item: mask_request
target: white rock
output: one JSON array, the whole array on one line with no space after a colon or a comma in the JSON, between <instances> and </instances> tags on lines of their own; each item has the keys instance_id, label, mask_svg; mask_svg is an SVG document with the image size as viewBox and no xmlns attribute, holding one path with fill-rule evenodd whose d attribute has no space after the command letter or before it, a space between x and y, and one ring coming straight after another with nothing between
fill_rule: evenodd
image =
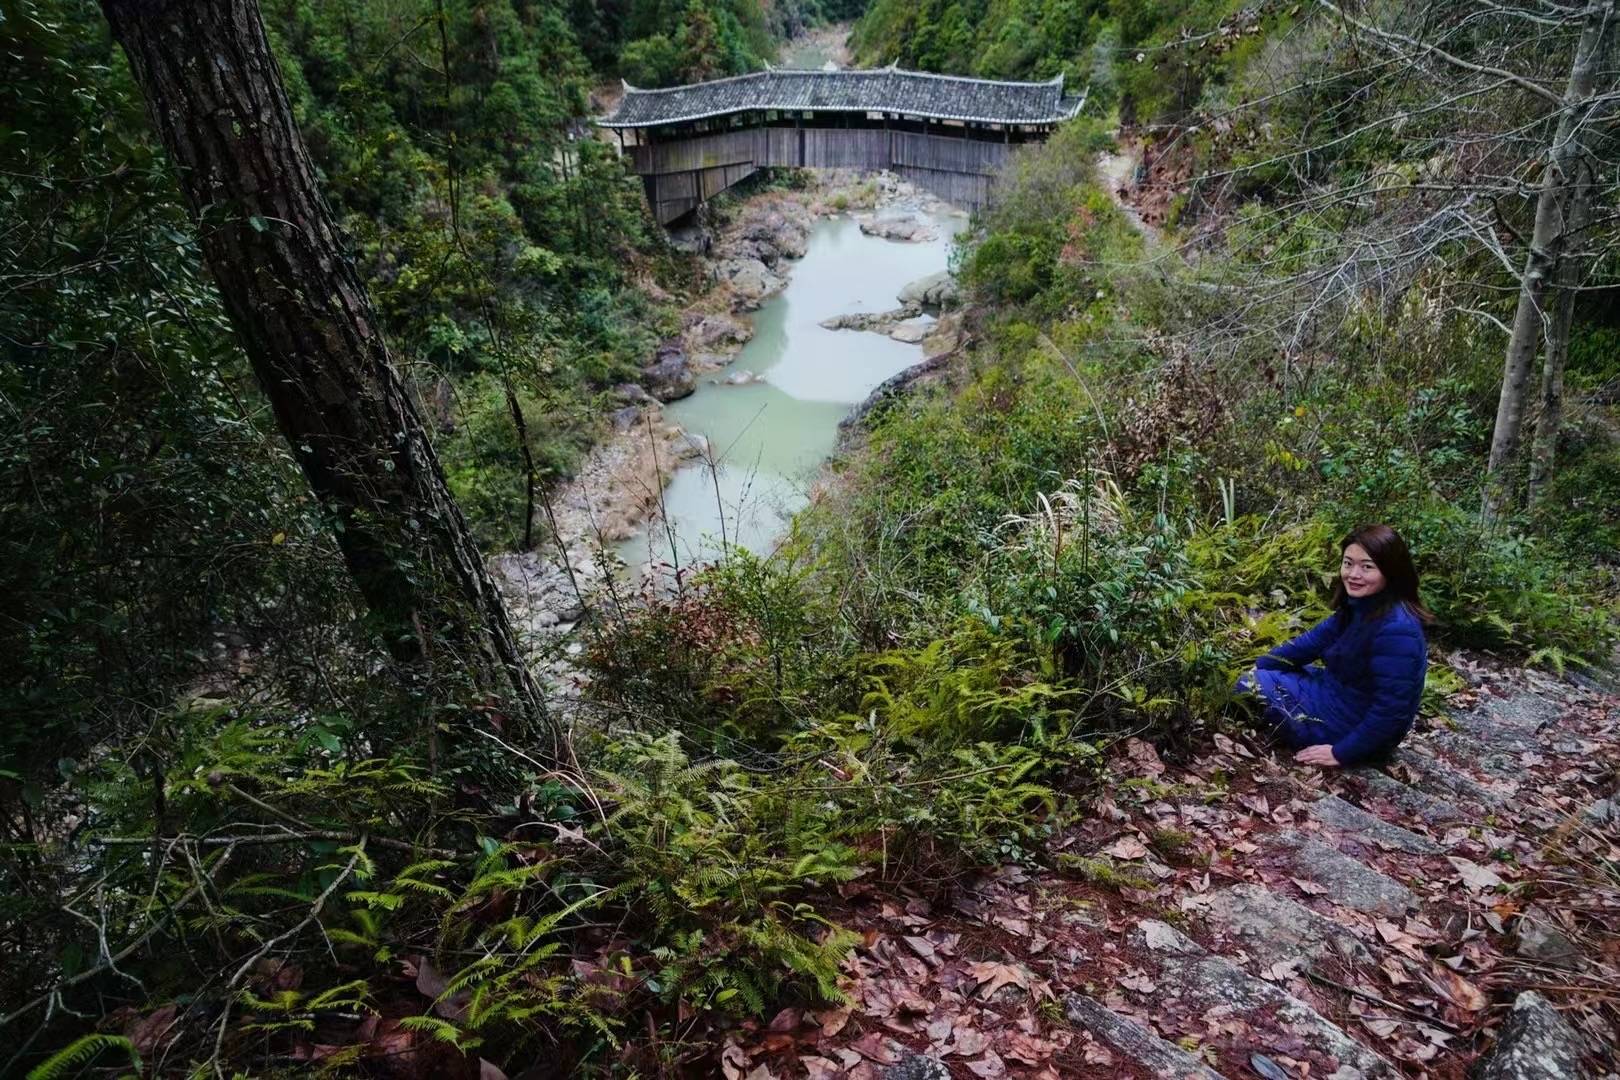
<instances>
[{"instance_id":1,"label":"white rock","mask_svg":"<svg viewBox=\"0 0 1620 1080\"><path fill-rule=\"evenodd\" d=\"M897 341L909 344L920 343L934 331L934 319L924 316L897 323L889 332L888 336Z\"/></svg>"}]
</instances>

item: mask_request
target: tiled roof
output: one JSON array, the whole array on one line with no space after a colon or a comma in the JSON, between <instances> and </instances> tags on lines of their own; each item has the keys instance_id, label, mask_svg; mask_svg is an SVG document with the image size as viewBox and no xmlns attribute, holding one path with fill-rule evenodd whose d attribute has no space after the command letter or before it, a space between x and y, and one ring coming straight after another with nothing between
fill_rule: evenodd
<instances>
[{"instance_id":1,"label":"tiled roof","mask_svg":"<svg viewBox=\"0 0 1620 1080\"><path fill-rule=\"evenodd\" d=\"M647 127L752 110L803 110L857 112L889 112L934 119L967 120L990 123L1046 124L1073 117L1085 100L1083 96L1064 97L1062 75L1046 82L1006 82L887 69L869 70L773 70L666 89L646 90L626 86L626 94L613 114L597 122L609 128Z\"/></svg>"}]
</instances>

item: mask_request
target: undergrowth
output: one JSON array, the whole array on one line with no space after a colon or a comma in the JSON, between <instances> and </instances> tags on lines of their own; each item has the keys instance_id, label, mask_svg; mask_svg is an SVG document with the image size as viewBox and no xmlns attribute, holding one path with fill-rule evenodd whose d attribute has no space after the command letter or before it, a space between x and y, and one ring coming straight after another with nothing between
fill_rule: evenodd
<instances>
[{"instance_id":1,"label":"undergrowth","mask_svg":"<svg viewBox=\"0 0 1620 1080\"><path fill-rule=\"evenodd\" d=\"M1079 125L1013 173L1008 194L960 256L975 346L937 390L884 405L776 555L741 553L597 623L582 662L589 680L577 712L579 773L547 770L503 738L499 711L468 693L433 698L350 673L327 709L306 709L274 698L159 711L140 755L85 761L76 829L52 842L90 872L65 889L52 939L72 940L7 1008L35 1019L59 1070L127 1057L173 1073L250 1060L283 1071L368 1072L389 1061L420 1076L544 1061L559 1074L646 1076L701 1069L726 1029L786 1004L837 1005L841 969L857 941L837 917L853 891L902 888L944 898L976 869L1004 862L1049 863L1105 888L1138 888L1131 872L1101 858L1052 856L1045 843L1087 807L1114 741L1142 735L1174 758L1225 720L1232 682L1251 660L1325 614L1337 541L1352 524L1387 519L1413 542L1442 650L1464 645L1555 668L1602 662L1616 643L1613 552L1594 554L1589 531L1615 528L1612 507L1583 507L1583 528L1478 524L1478 465L1488 434L1494 359L1456 326L1399 305L1345 325L1333 356L1277 372L1266 355L1235 347L1210 360L1195 333L1212 300L1167 269L1138 272L1142 244L1090 175L1098 132ZM1573 447L1567 475L1601 472L1612 448ZM151 946L114 959L79 923ZM57 882L35 883L29 902L55 911ZM1455 684L1437 663L1425 707ZM1174 859L1183 839L1167 830L1151 842ZM92 1035L69 1012L92 1009L104 1017Z\"/></svg>"}]
</instances>

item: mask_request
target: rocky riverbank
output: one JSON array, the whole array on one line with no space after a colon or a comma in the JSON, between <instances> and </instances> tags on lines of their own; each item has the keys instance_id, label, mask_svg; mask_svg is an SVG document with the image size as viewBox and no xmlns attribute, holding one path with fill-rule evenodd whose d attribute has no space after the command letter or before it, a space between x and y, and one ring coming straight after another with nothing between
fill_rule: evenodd
<instances>
[{"instance_id":1,"label":"rocky riverbank","mask_svg":"<svg viewBox=\"0 0 1620 1080\"><path fill-rule=\"evenodd\" d=\"M634 382L616 386L606 437L591 451L574 478L551 492L539 525L550 541L536 551L498 554L488 561L517 629L537 658L551 657L555 685L570 665L556 657L563 638L591 608L612 600L613 545L627 538L658 509L664 485L678 468L709 453L706 440L664 420L663 406L693 393L702 379L740 384L757 378L750 371L721 374L755 333L747 315L787 286L794 262L805 254L812 224L820 217L853 213L864 233L904 242L932 239L929 216L949 211L936 198L889 174L872 176L840 171L824 173L806 188L761 194L737 206L719 222L691 226L672 232L672 243L703 258L712 285L683 311L681 332L662 342ZM870 330L924 346L923 360L948 352L954 343L956 316L938 310L954 301L954 285L943 272L906 285L897 296L898 308L876 316L845 317L842 328Z\"/></svg>"}]
</instances>

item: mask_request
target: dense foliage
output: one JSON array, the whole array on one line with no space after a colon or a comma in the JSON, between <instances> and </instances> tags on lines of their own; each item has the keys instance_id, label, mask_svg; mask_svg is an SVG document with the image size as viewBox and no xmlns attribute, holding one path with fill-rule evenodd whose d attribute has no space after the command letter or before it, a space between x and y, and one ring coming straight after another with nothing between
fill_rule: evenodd
<instances>
[{"instance_id":1,"label":"dense foliage","mask_svg":"<svg viewBox=\"0 0 1620 1080\"><path fill-rule=\"evenodd\" d=\"M902 66L993 78L1046 79L1061 74L1073 89L1089 88L1091 105L1104 112L1118 104L1123 117L1143 122L1180 121L1198 103L1207 85L1222 85L1240 71L1264 41L1266 33L1288 23L1298 5L1240 3L1235 0L1184 0L1172 3L1139 3L1126 0L897 0L874 0L856 25L851 42L859 59L871 63L899 62Z\"/></svg>"},{"instance_id":2,"label":"dense foliage","mask_svg":"<svg viewBox=\"0 0 1620 1080\"><path fill-rule=\"evenodd\" d=\"M0 929L14 975L0 993L0 1016L22 1025L0 1071L132 1070L474 1076L490 1065L594 1075L708 1074L728 1028L787 1003L834 1003L854 938L837 925L838 890L856 886L945 895L978 866L1054 860L1044 841L1084 807L1113 741L1147 733L1170 755L1243 718L1229 686L1252 657L1322 614L1336 540L1353 523L1390 520L1418 550L1438 651L1464 646L1551 668L1604 663L1617 643L1620 459L1613 432L1614 312L1582 299L1569 372L1580 402L1548 501L1487 529L1475 512L1501 363L1491 265L1458 249L1346 302L1309 306L1277 280L1317 266L1363 219L1289 213L1313 181L1370 173L1414 151L1379 134L1344 140L1300 170L1270 165L1311 124L1355 131L1354 109L1323 117L1324 84L1227 123L1163 140L1211 181L1169 208L1166 232L1143 231L1101 185L1094 162L1115 138L1094 116L1023 153L958 253L970 343L931 389L881 406L773 557L743 554L583 624L576 769L545 766L510 738L500 708L439 669L431 695L399 679L373 641L321 521L246 372L121 60L82 0L28 0L0 20L12 77L0 86L0 354L1 572L0 682ZM270 3L265 12L301 124L411 382L430 409L451 481L484 543L511 546L524 536L523 436L541 482L566 474L595 433L601 398L669 330L694 268L667 251L615 157L577 124L598 78L655 84L749 69L802 20L858 14L850 4L429 2ZM1254 93L1252 62L1293 15L1227 4L877 4L856 42L872 58L999 76L1067 75L1141 122L1185 119ZM1336 80L1343 57L1292 41L1287 50Z\"/></svg>"}]
</instances>

